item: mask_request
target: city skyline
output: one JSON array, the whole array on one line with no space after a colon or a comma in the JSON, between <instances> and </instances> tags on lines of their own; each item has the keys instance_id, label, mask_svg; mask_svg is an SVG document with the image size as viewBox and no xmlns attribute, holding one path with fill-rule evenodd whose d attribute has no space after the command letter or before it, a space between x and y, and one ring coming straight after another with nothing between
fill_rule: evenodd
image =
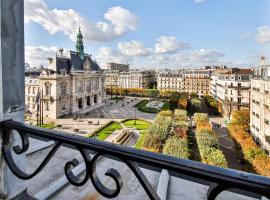
<instances>
[{"instance_id":1,"label":"city skyline","mask_svg":"<svg viewBox=\"0 0 270 200\"><path fill-rule=\"evenodd\" d=\"M32 0L25 0L25 36L26 62L30 63L32 67L40 64L47 65L47 57L54 56L58 47L68 50L75 50L75 37L80 25L84 36L85 53L91 53L103 69L107 62L130 63L131 67L170 68L184 66L188 67L192 66L217 65L223 64L240 67L250 67L258 64L258 58L262 55L267 57L270 50L270 27L268 10L269 2L265 1L237 1L190 0L182 1L172 1L168 4L164 1L131 2L123 1L94 1L90 3L84 0L74 2L70 1ZM146 13L145 8L151 8Z\"/></svg>"}]
</instances>

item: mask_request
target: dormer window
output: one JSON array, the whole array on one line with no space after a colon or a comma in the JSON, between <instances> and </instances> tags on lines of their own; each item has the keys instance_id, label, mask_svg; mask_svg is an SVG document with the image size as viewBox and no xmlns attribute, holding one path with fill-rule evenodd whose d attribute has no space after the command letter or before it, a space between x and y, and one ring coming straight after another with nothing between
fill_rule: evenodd
<instances>
[{"instance_id":1,"label":"dormer window","mask_svg":"<svg viewBox=\"0 0 270 200\"><path fill-rule=\"evenodd\" d=\"M60 69L60 75L65 76L66 74L66 69L62 69L61 71Z\"/></svg>"}]
</instances>

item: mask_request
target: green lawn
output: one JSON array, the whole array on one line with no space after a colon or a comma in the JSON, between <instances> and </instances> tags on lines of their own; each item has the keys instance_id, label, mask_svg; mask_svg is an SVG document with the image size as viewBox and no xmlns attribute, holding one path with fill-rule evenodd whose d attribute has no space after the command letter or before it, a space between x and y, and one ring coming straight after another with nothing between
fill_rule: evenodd
<instances>
[{"instance_id":1,"label":"green lawn","mask_svg":"<svg viewBox=\"0 0 270 200\"><path fill-rule=\"evenodd\" d=\"M141 136L140 137L136 143L135 146L135 148L140 149L142 149L143 144L145 139L145 137L147 130L142 130L144 131L140 131Z\"/></svg>"},{"instance_id":2,"label":"green lawn","mask_svg":"<svg viewBox=\"0 0 270 200\"><path fill-rule=\"evenodd\" d=\"M115 131L115 130L120 129L122 128L118 122L113 122L109 124L105 127L96 133L95 135L98 135L97 139L99 140L103 140L102 141L106 139L109 135Z\"/></svg>"},{"instance_id":3,"label":"green lawn","mask_svg":"<svg viewBox=\"0 0 270 200\"><path fill-rule=\"evenodd\" d=\"M136 124L134 124L135 122L135 120L127 120L122 123L128 127L133 127L140 131L140 136L138 140L135 145L135 148L141 149L144 141L145 136L145 132L146 133L148 128L151 123L147 121L143 120L136 120Z\"/></svg>"},{"instance_id":4,"label":"green lawn","mask_svg":"<svg viewBox=\"0 0 270 200\"><path fill-rule=\"evenodd\" d=\"M51 124L44 124L40 126L42 127L41 128L53 129L57 127L56 126Z\"/></svg>"},{"instance_id":5,"label":"green lawn","mask_svg":"<svg viewBox=\"0 0 270 200\"><path fill-rule=\"evenodd\" d=\"M161 111L159 109L146 107L146 104L150 101L148 100L142 100L142 101L138 103L133 107L137 107L139 111L149 113L157 113ZM168 110L170 109L170 105L169 102L165 101L163 101L164 105L163 104L162 110Z\"/></svg>"},{"instance_id":6,"label":"green lawn","mask_svg":"<svg viewBox=\"0 0 270 200\"><path fill-rule=\"evenodd\" d=\"M128 127L133 127L139 130L144 130L148 129L150 123L144 120L136 120L136 124L135 125L135 120L128 120L123 123L123 124L127 126Z\"/></svg>"}]
</instances>

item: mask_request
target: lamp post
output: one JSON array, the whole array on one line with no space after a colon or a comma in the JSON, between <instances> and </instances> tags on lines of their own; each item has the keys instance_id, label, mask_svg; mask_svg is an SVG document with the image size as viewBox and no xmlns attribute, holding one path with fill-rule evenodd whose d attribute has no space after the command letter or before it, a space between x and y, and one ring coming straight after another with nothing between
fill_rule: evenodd
<instances>
[{"instance_id":1,"label":"lamp post","mask_svg":"<svg viewBox=\"0 0 270 200\"><path fill-rule=\"evenodd\" d=\"M135 106L134 108L134 112L135 118L134 116L135 122L134 120L134 125L136 125L136 117L137 119L136 112L137 108Z\"/></svg>"}]
</instances>

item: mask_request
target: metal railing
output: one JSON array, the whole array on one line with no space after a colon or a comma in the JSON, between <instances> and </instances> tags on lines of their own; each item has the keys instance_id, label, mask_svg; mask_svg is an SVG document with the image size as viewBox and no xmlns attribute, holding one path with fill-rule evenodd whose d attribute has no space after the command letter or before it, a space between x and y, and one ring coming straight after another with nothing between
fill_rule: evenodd
<instances>
[{"instance_id":1,"label":"metal railing","mask_svg":"<svg viewBox=\"0 0 270 200\"><path fill-rule=\"evenodd\" d=\"M122 161L130 168L151 200L156 200L160 199L155 190L151 185L140 168L147 168L156 171L161 171L161 169L167 169L172 176L189 177L191 181L199 179L207 182L209 187L207 194L207 199L215 199L222 192L228 190L237 193L241 190L270 198L270 179L266 177L239 171L223 168L207 165L199 162L177 158L161 154L154 153L129 147L114 144L74 135L64 133L56 131L32 126L22 123L9 120L1 122L1 127L3 131L3 143L2 152L7 163L14 175L21 179L26 180L30 179L37 175L48 163L60 147L64 146L78 150L82 157L86 167L85 175L82 178L74 175L72 169L79 165L79 161L75 159L67 161L64 168L65 175L71 185L82 186L90 179L96 190L102 195L107 198L112 198L117 197L121 190L123 183L120 173L122 169L117 169L111 168L104 174L112 179L117 187L114 189L110 189L103 184L98 177L96 171L96 161L102 157L108 157L113 159ZM13 153L21 155L29 149L29 137L45 141L54 141L55 144L48 154L35 171L29 174L23 171L17 166L15 161L12 156ZM22 145L11 146L12 136L16 132L20 135Z\"/></svg>"}]
</instances>

